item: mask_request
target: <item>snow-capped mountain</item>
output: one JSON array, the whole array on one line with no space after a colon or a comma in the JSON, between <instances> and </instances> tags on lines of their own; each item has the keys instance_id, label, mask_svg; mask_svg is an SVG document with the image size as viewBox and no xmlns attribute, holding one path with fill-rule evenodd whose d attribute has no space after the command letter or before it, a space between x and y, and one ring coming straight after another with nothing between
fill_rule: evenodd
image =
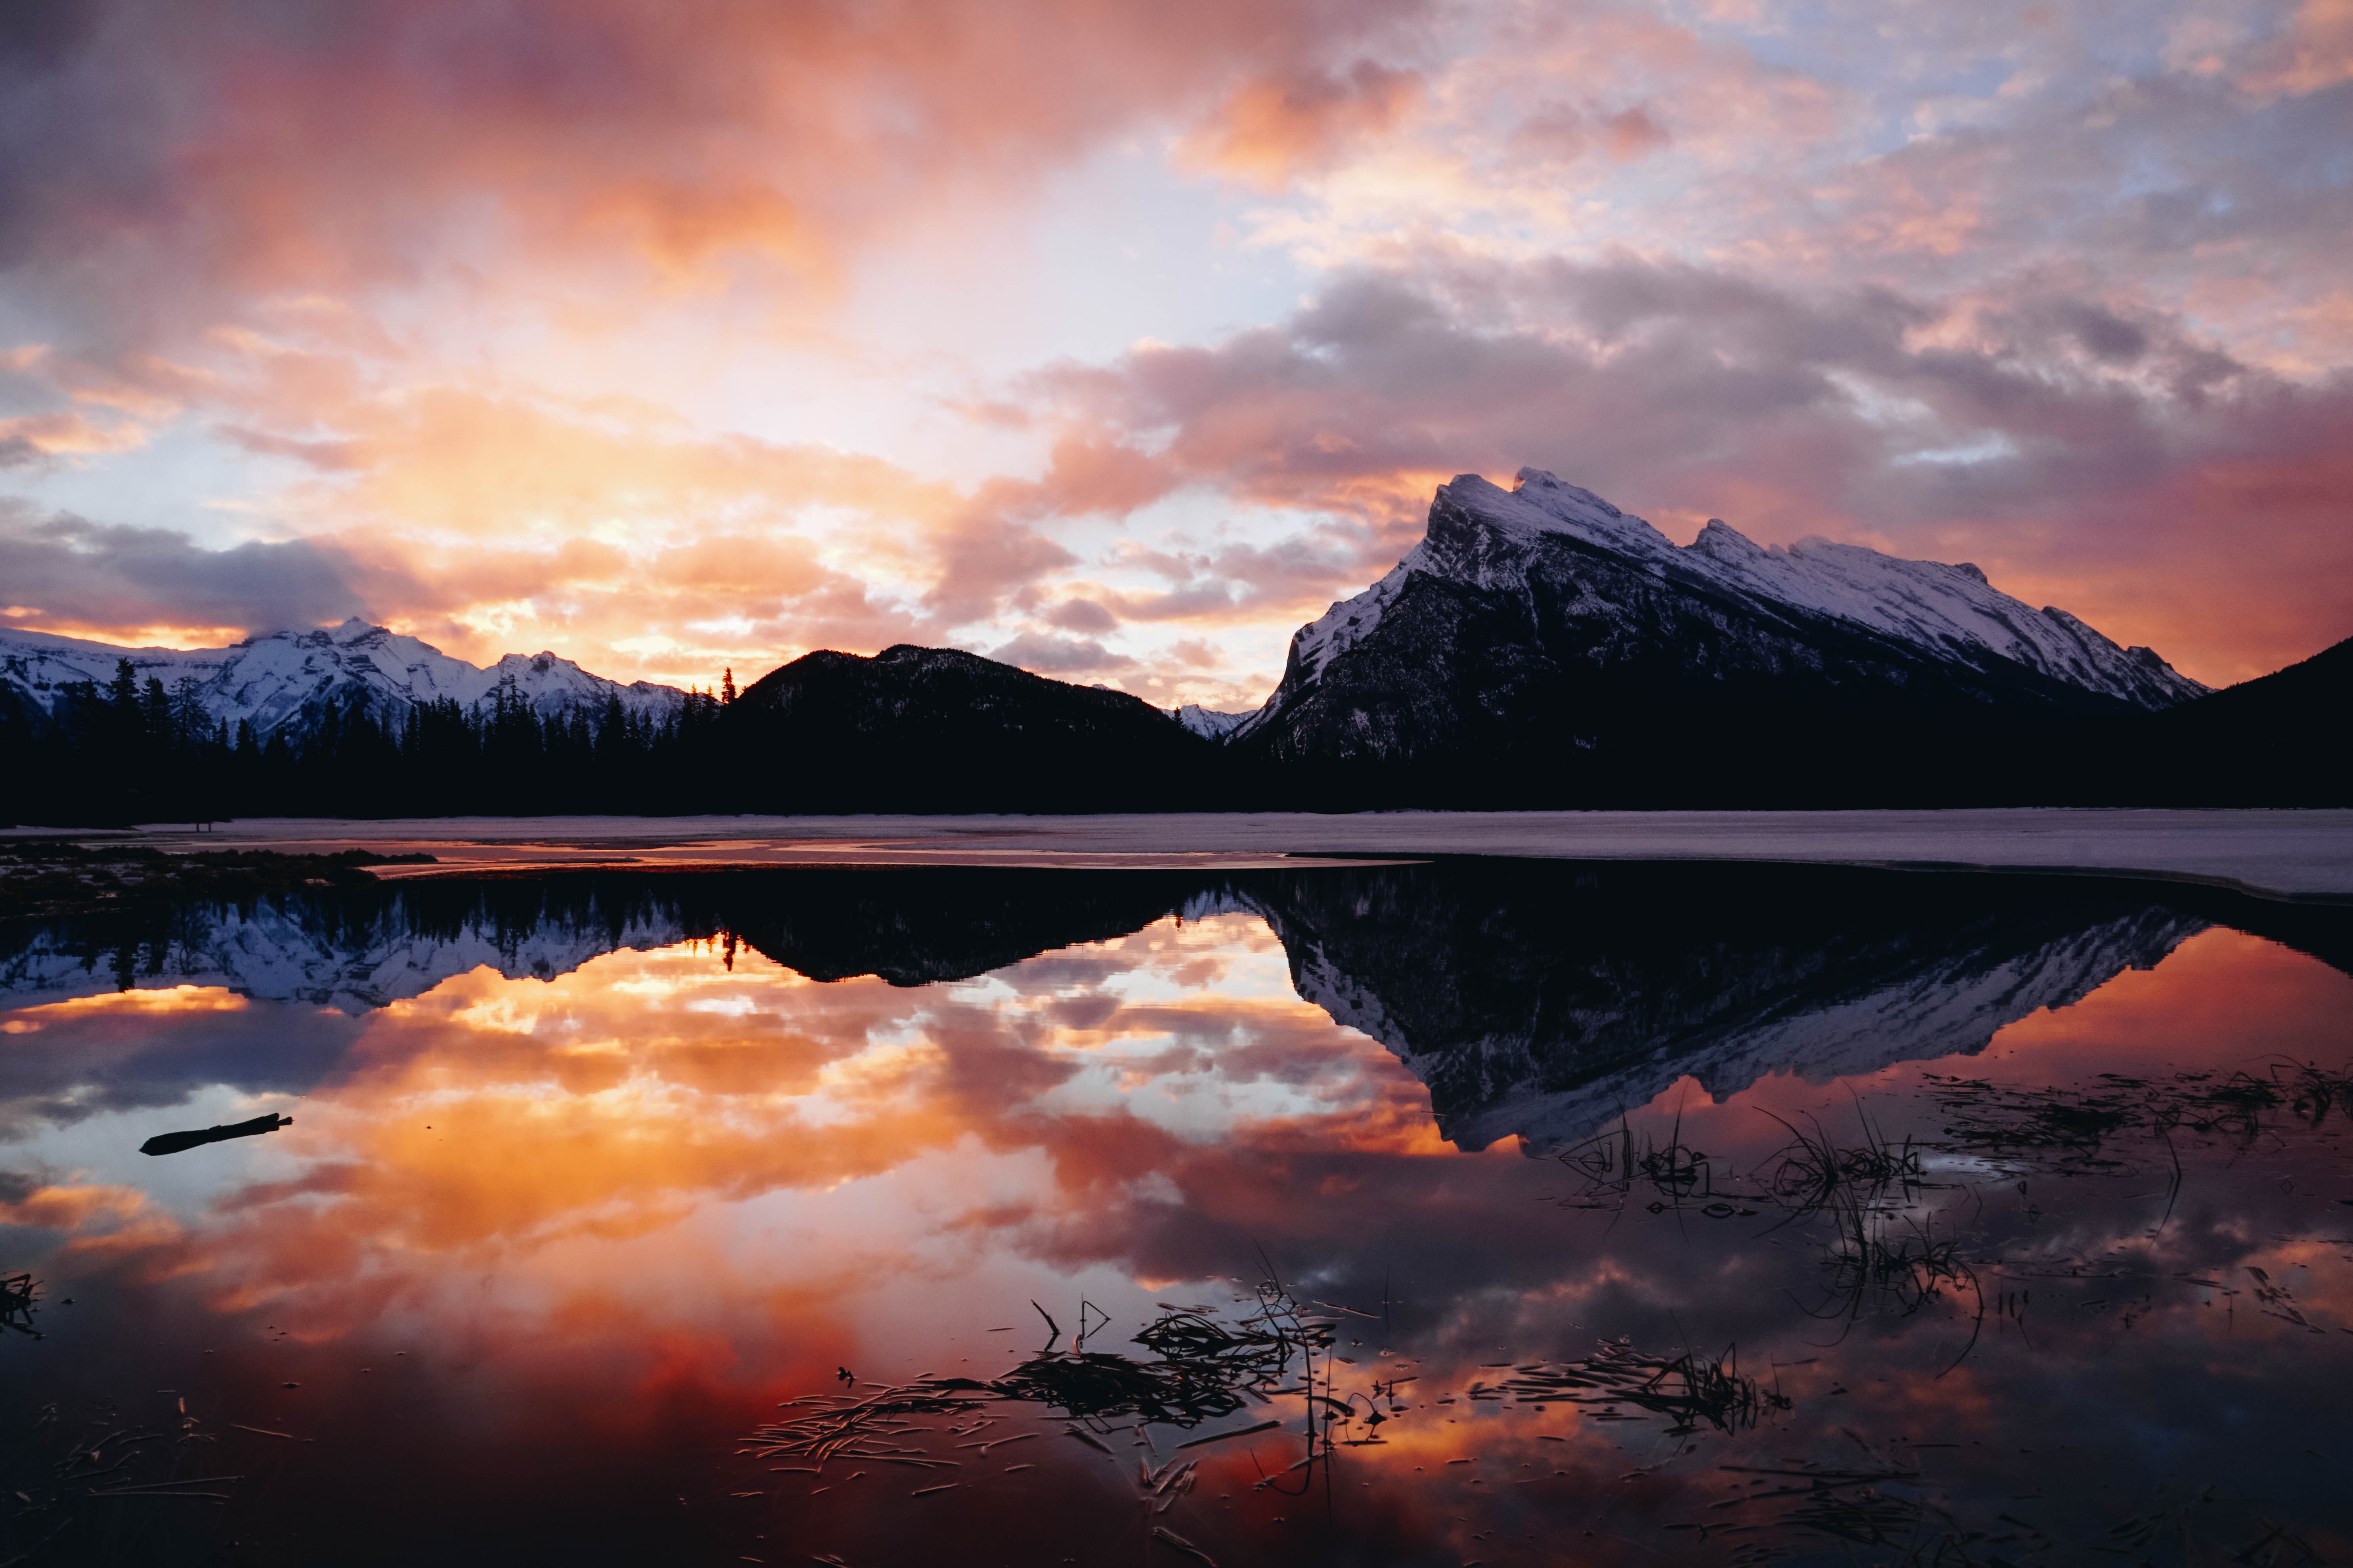
<instances>
[{"instance_id":1,"label":"snow-capped mountain","mask_svg":"<svg viewBox=\"0 0 2353 1568\"><path fill-rule=\"evenodd\" d=\"M1237 712L1207 709L1198 704L1186 704L1171 710L1172 717L1190 732L1213 741L1222 741L1255 715L1256 710Z\"/></svg>"},{"instance_id":2,"label":"snow-capped mountain","mask_svg":"<svg viewBox=\"0 0 2353 1568\"><path fill-rule=\"evenodd\" d=\"M450 698L470 710L505 689L543 715L584 706L599 708L615 696L632 712L665 715L677 711L685 696L679 689L640 681L625 685L590 673L553 653L505 656L486 668L449 656L422 641L353 618L330 630L282 631L218 649L132 648L36 632L0 630L0 687L22 710L54 717L79 682L104 687L114 679L119 659L131 659L142 685L152 676L170 689L192 679L199 705L213 720L248 724L259 740L289 727L299 735L330 706L360 697L380 719L397 720L414 706Z\"/></svg>"},{"instance_id":3,"label":"snow-capped mountain","mask_svg":"<svg viewBox=\"0 0 2353 1568\"><path fill-rule=\"evenodd\" d=\"M2123 648L2063 609L2036 609L1993 588L1977 566L1909 561L1818 538L1764 549L1715 520L1686 548L1596 495L1540 470L1523 469L1513 491L1465 475L1438 489L1425 538L1388 574L1295 634L1283 679L1266 705L1230 732L1278 759L1396 759L1525 742L1539 729L1551 753L1606 749L1611 731L1652 725L1711 702L1754 713L1757 702L1800 702L1826 720L1879 716L2099 717L2161 710L2204 692L2147 648Z\"/></svg>"}]
</instances>

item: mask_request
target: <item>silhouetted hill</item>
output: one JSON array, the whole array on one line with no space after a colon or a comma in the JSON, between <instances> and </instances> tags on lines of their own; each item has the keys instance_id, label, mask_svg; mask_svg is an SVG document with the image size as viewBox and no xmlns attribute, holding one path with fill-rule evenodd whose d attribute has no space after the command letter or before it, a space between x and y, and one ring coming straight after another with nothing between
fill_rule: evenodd
<instances>
[{"instance_id":1,"label":"silhouetted hill","mask_svg":"<svg viewBox=\"0 0 2353 1568\"><path fill-rule=\"evenodd\" d=\"M2221 805L2342 805L2353 803L2353 637L2304 661L2192 700L2172 710L2131 721L2126 752L2145 783L2145 803Z\"/></svg>"},{"instance_id":2,"label":"silhouetted hill","mask_svg":"<svg viewBox=\"0 0 2353 1568\"><path fill-rule=\"evenodd\" d=\"M1301 630L1282 687L1251 715L1162 710L1126 692L1068 684L959 650L897 645L872 658L821 650L769 672L730 703L699 691L638 708L558 660L543 670L545 690L501 684L471 709L446 696L385 718L389 699L348 691L259 744L153 681L90 685L46 718L14 684L0 690L0 823L116 824L267 816L408 816L480 813L919 813L1493 807L2305 806L2353 805L2352 640L2275 674L2209 694L2144 648L2121 648L2058 609L2033 611L1991 589L1972 567L1911 562L1825 542L1766 552L1720 528L1681 548L1591 495L1533 474L1512 494L1463 479L1440 490L1425 542L1382 582Z\"/></svg>"},{"instance_id":3,"label":"silhouetted hill","mask_svg":"<svg viewBox=\"0 0 2353 1568\"><path fill-rule=\"evenodd\" d=\"M878 812L896 810L1048 812L1199 807L1217 794L1219 749L1138 697L1107 689L1070 685L959 650L898 645L871 658L822 650L795 660L754 682L725 710L724 726L739 774L730 783L749 810Z\"/></svg>"}]
</instances>

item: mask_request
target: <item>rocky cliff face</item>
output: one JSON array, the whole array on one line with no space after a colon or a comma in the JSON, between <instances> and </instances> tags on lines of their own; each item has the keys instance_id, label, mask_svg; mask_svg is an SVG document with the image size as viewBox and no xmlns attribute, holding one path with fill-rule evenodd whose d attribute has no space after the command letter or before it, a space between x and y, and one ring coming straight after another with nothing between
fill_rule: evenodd
<instances>
[{"instance_id":1,"label":"rocky cliff face","mask_svg":"<svg viewBox=\"0 0 2353 1568\"><path fill-rule=\"evenodd\" d=\"M1855 737L1859 727L2122 715L2167 708L2204 690L2145 648L2124 649L2058 608L2037 611L1991 587L1975 566L1904 561L1859 547L1810 539L1787 550L1760 548L1717 521L1686 548L1594 495L1540 471L1524 469L1511 492L1468 475L1439 489L1425 538L1388 575L1295 634L1282 681L1263 709L1233 731L1235 742L1273 762L1430 763L1503 768L1575 764L1667 743L1688 749L1701 730Z\"/></svg>"}]
</instances>

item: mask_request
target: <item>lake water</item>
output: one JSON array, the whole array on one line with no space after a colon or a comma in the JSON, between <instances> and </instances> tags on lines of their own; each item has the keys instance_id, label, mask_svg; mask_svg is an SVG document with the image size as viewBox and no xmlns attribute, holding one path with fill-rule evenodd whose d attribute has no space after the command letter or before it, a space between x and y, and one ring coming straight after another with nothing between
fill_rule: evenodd
<instances>
[{"instance_id":1,"label":"lake water","mask_svg":"<svg viewBox=\"0 0 2353 1568\"><path fill-rule=\"evenodd\" d=\"M406 885L18 928L0 940L0 1274L38 1281L0 1336L0 1562L163 1563L1965 1563L2343 1562L2353 1550L2353 915L2151 883L1761 868L1469 862L1237 874L849 870ZM142 1142L276 1113L291 1125L156 1156Z\"/></svg>"}]
</instances>

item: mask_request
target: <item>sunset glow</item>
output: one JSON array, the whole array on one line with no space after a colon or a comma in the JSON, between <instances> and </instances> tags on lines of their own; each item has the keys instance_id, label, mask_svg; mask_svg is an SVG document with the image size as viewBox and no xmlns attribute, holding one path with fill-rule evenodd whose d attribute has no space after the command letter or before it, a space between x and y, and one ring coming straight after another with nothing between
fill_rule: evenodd
<instances>
[{"instance_id":1,"label":"sunset glow","mask_svg":"<svg viewBox=\"0 0 2353 1568\"><path fill-rule=\"evenodd\" d=\"M2353 632L2353 287L2346 279L2353 12L2340 0L1886 7L1829 0L1114 4L575 4L165 7L62 0L1 26L0 586L9 627L182 647L364 616L473 660L549 648L607 676L712 687L821 647L959 646L1063 679L1233 709L1267 695L1294 627L1381 574L1418 538L1432 487L1457 473L1550 468L1688 540L1713 516L1767 543L1817 534L1958 563L2216 685L2274 670Z\"/></svg>"},{"instance_id":2,"label":"sunset glow","mask_svg":"<svg viewBox=\"0 0 2353 1568\"><path fill-rule=\"evenodd\" d=\"M789 1324L791 1341L836 1318L832 1299L955 1269L1001 1272L1025 1258L1124 1275L1135 1294L1186 1277L1133 1244L1187 1208L1274 1235L1313 1233L1319 1206L1395 1182L1409 1192L1415 1156L1458 1155L1432 1125L1427 1090L1393 1055L1290 992L1279 943L1257 919L1229 914L1067 950L961 984L905 989L870 977L820 985L744 949L725 968L710 943L610 954L551 981L509 980L480 969L369 1016L338 1071L265 1150L277 1172L175 1215L136 1187L91 1176L45 1185L0 1208L0 1222L64 1233L67 1251L126 1260L143 1276L195 1286L223 1313L268 1305L317 1341L450 1308L443 1281L495 1270L512 1333L607 1346L614 1335L689 1335L674 1307L613 1283L695 1274L744 1342ZM2346 1005L2347 978L2271 943L2220 929L2193 939L2152 973L2126 973L2076 1006L2037 1014L2000 1033L1985 1054L1923 1064L1929 1071L1972 1072L2017 1058L2035 1072L2098 1070L2111 1051L2203 1067L2327 1051L2340 1031L2314 1027ZM1646 1109L1714 1150L1741 1149L1775 1130L1758 1110L1801 1120L1826 1104L1820 1082L1775 1074L1718 1105L1686 1078ZM113 1013L186 1011L185 987L80 998L12 1015L57 1018L63 1049ZM1635 1281L1609 1259L1534 1287L1517 1314L1569 1318ZM849 1343L846 1320L825 1330L828 1345ZM1487 1157L1525 1164L1508 1141Z\"/></svg>"}]
</instances>

